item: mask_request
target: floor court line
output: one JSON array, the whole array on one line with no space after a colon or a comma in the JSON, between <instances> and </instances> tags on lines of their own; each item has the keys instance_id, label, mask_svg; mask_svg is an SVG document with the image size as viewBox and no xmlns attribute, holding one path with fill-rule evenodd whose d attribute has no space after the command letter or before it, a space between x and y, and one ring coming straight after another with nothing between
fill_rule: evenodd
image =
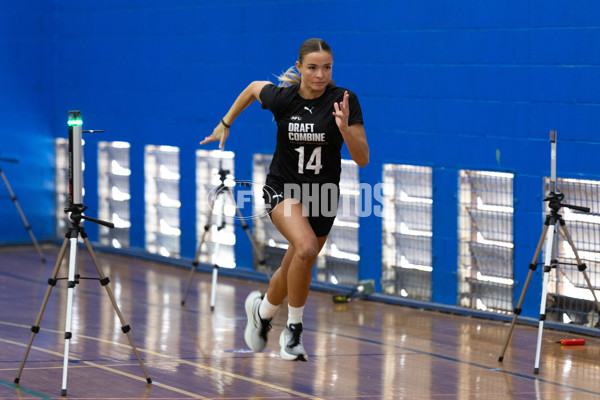
<instances>
[{"instance_id":1,"label":"floor court line","mask_svg":"<svg viewBox=\"0 0 600 400\"><path fill-rule=\"evenodd\" d=\"M138 351L158 357L162 357L181 364L185 364L206 370L206 371L225 375L233 378L243 380L248 382L293 395L313 400L324 400L319 397L296 391L291 389L276 385L256 379L247 377L224 370L172 356L159 353L149 350L137 347ZM130 345L120 343L90 336L84 335L76 335L80 338L102 342L130 349ZM99 364L86 362L100 368L105 369L133 379L145 381L145 378L122 372L112 368L108 369ZM64 354L41 348L32 345L32 349L34 349L59 356L64 358ZM1 321L0 324L9 325L21 328L30 328L29 326ZM0 338L0 341L24 347L27 345L17 342ZM44 330L57 334L63 334L63 332L47 328ZM168 386L168 389L179 393L180 389ZM70 357L70 360L83 361L74 357ZM199 398L206 398L204 397L196 397Z\"/></svg>"},{"instance_id":2,"label":"floor court line","mask_svg":"<svg viewBox=\"0 0 600 400\"><path fill-rule=\"evenodd\" d=\"M20 391L39 399L48 400L56 400L56 398L45 395L34 391L29 389L18 386L12 382L8 382L0 379L0 384L9 388L17 390L18 395L13 399L18 400L23 399L23 396L20 395ZM4 400L9 400L8 398Z\"/></svg>"},{"instance_id":3,"label":"floor court line","mask_svg":"<svg viewBox=\"0 0 600 400\"><path fill-rule=\"evenodd\" d=\"M77 357L69 356L69 360L73 361L73 360L81 362L90 366L123 376L146 383L146 378L139 376L139 377L117 369L92 362L80 360ZM181 394L189 396L193 398L203 399L207 400L208 398L195 393L190 392L168 385L157 382L153 382L153 385ZM32 345L31 349L58 356L59 357L64 357L64 354ZM16 345L16 346L27 347L27 345L7 339L0 338L0 342ZM82 368L81 366L73 365L69 365L69 368ZM23 389L22 385L19 383L19 388ZM49 330L56 334L58 331ZM51 367L50 369L54 369L57 367Z\"/></svg>"},{"instance_id":4,"label":"floor court line","mask_svg":"<svg viewBox=\"0 0 600 400\"><path fill-rule=\"evenodd\" d=\"M414 355L424 355L439 359L508 375L532 381L551 385L562 388L600 396L600 392L593 391L578 387L520 373L505 370L463 360L457 358L411 348L404 346L386 343L370 339L341 334L337 331L336 335L345 338L378 345L386 347L391 347L408 352L410 352ZM181 363L200 368L212 372L227 375L233 378L240 379L256 384L314 400L320 400L320 398L285 388L252 378L246 377L223 370L209 366L187 359L170 356L142 348L138 348L139 351L155 356L166 358L176 363ZM115 345L126 348L130 348L129 345L85 335L78 335L78 337ZM8 325L23 328L29 328L29 326L2 321L0 321L0 324ZM329 334L335 333L316 329L305 329L308 331ZM58 355L62 357L64 355L43 349L37 348L39 350ZM46 329L51 332L62 335L62 331ZM131 378L144 381L146 379L132 375ZM97 363L95 367L101 367ZM1 338L0 341L7 341ZM313 357L320 357L316 355Z\"/></svg>"},{"instance_id":5,"label":"floor court line","mask_svg":"<svg viewBox=\"0 0 600 400\"><path fill-rule=\"evenodd\" d=\"M413 352L415 354L425 355L444 360L487 370L501 373L530 380L535 382L539 382L573 390L581 391L586 393L600 396L600 392L593 391L586 389L560 383L520 373L505 370L498 368L492 368L488 366L458 359L456 358L430 352L409 348L405 346L389 344L377 341L371 339L359 338L347 335L336 333L338 336L383 346L396 348ZM313 330L322 333L329 333L319 330Z\"/></svg>"},{"instance_id":6,"label":"floor court line","mask_svg":"<svg viewBox=\"0 0 600 400\"><path fill-rule=\"evenodd\" d=\"M258 399L248 395L267 394L260 399L299 399L293 394L274 391L237 379L244 376L324 397L329 400L362 399L392 400L407 395L412 400L422 399L497 398L600 399L600 387L594 381L600 349L595 342L576 349L544 345L542 375L533 374L532 332L524 327L515 338L509 359L499 364L488 344L500 342L504 335L497 324L427 312L422 316L403 307L386 310L371 301L353 303L344 310L331 309L330 296L316 296L310 305L320 311L307 325L316 329L305 328L309 341L315 341L314 363L306 368L295 363L280 365L275 349L258 354L245 354L241 336L237 334L245 318L239 317L241 308L238 300L246 295L248 288L246 281L233 280L223 284L223 295L229 302L223 304L223 312L213 313L207 311L207 288L203 286L197 289L198 305L182 309L176 301L180 291L178 282L186 280L169 270L169 280L145 264L118 259L111 261L111 276L116 275L123 283L123 301L134 302L133 325L137 325L135 317L151 326L164 326L167 321L175 334L166 338L154 332L137 335L144 349L139 349L157 381L163 379L171 385L206 395L203 382L208 382L215 399ZM137 374L137 363L129 344L119 336L107 334L114 319L111 307L100 308L87 306L84 318L104 320L102 331L90 331L95 337L75 333L83 347L74 349L82 360L73 362L73 368L99 368L94 364ZM0 319L13 322L0 325L15 327L6 338L26 342L21 334L31 326L21 313L18 320L13 319L8 308ZM53 326L56 330L36 345L61 350L59 337L65 333L60 326ZM86 301L95 301L104 294L92 283L87 288L81 287L77 293ZM13 277L28 284L38 279L24 279L14 276L15 268L7 262L11 276L4 282L7 290L21 285ZM57 356L38 353L27 369L59 364L43 360ZM207 347L213 332L230 332L221 338L217 348ZM171 399L186 397L160 390L147 393ZM131 377L117 378L116 374L114 380L119 385L130 385ZM397 339L399 334L421 339L407 342ZM37 299L46 285L38 284L34 292ZM201 379L197 383L186 378L190 371ZM292 381L287 373L297 371L301 379ZM37 372L35 376L56 376L56 369L49 373ZM258 373L251 372L266 366L273 372ZM82 377L94 374L94 370L79 370ZM274 328L285 325L282 317L275 321ZM2 366L14 367L13 361L3 361ZM179 378L171 375L172 371L184 372ZM223 392L222 384L236 386ZM52 293L62 298L64 288L60 285L60 293ZM17 287L10 299L21 293ZM392 373L401 383L393 383ZM10 372L1 374L8 381ZM91 398L94 393L80 392ZM131 391L121 395L135 396ZM20 261L17 253L15 265Z\"/></svg>"}]
</instances>

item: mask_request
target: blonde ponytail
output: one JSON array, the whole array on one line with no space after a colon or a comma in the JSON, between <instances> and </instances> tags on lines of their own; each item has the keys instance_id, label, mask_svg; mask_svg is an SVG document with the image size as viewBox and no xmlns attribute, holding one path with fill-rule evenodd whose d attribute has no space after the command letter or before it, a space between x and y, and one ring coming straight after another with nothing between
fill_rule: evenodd
<instances>
[{"instance_id":1,"label":"blonde ponytail","mask_svg":"<svg viewBox=\"0 0 600 400\"><path fill-rule=\"evenodd\" d=\"M301 76L294 65L290 67L282 74L276 77L280 82L278 86L282 87L285 86L290 86L300 84L301 80Z\"/></svg>"}]
</instances>

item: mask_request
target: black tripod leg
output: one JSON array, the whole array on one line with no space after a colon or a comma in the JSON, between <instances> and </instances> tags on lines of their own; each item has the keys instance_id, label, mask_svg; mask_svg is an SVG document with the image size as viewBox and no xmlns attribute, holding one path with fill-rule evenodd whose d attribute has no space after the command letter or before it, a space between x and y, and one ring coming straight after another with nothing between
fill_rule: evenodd
<instances>
[{"instance_id":1,"label":"black tripod leg","mask_svg":"<svg viewBox=\"0 0 600 400\"><path fill-rule=\"evenodd\" d=\"M581 271L583 275L587 285L593 297L595 304L596 312L600 313L600 304L590 280L587 274L586 269L587 268L586 264L581 261L580 257L569 232L566 227L563 219L561 217L560 222L560 226L575 256L579 271Z\"/></svg>"},{"instance_id":2,"label":"black tripod leg","mask_svg":"<svg viewBox=\"0 0 600 400\"><path fill-rule=\"evenodd\" d=\"M215 200L211 199L209 203L209 210L206 223L204 226L204 231L197 249L194 260L192 264L192 268L190 272L186 286L181 302L181 306L184 306L186 301L189 290L190 289L193 277L194 274L198 265L202 247L206 239L206 236L211 226L213 212L212 211L214 204Z\"/></svg>"},{"instance_id":3,"label":"black tripod leg","mask_svg":"<svg viewBox=\"0 0 600 400\"><path fill-rule=\"evenodd\" d=\"M82 232L82 236L86 247L93 261L95 267L100 277L101 284L105 289L122 325L122 330L126 335L148 384L152 383L152 381L148 374L130 334L130 327L126 322L117 304L112 291L109 285L109 278L105 277L100 267L94 251L90 244L86 234Z\"/></svg>"},{"instance_id":4,"label":"black tripod leg","mask_svg":"<svg viewBox=\"0 0 600 400\"><path fill-rule=\"evenodd\" d=\"M268 279L269 281L271 277L269 273L266 269L264 257L263 258L259 248L252 234L249 230L249 226L247 225L243 216L239 208L231 191L228 191L230 198L233 203L235 207L236 212L240 220L241 225L245 232L252 246L254 253L259 261L259 265L263 266Z\"/></svg>"},{"instance_id":5,"label":"black tripod leg","mask_svg":"<svg viewBox=\"0 0 600 400\"><path fill-rule=\"evenodd\" d=\"M24 358L20 366L17 377L15 378L14 383L19 383L23 370L35 336L40 331L40 323L52 290L52 289L56 284L57 277L70 239L66 238L65 239L59 253L52 275L48 280L49 285L47 289L40 309L34 324L31 328L32 333L26 350Z\"/></svg>"},{"instance_id":6,"label":"black tripod leg","mask_svg":"<svg viewBox=\"0 0 600 400\"><path fill-rule=\"evenodd\" d=\"M6 187L9 192L11 199L15 205L20 216L36 249L42 261L45 262L45 257L38 243L26 218L9 183L3 171L0 168L0 175L4 182Z\"/></svg>"},{"instance_id":7,"label":"black tripod leg","mask_svg":"<svg viewBox=\"0 0 600 400\"><path fill-rule=\"evenodd\" d=\"M521 308L524 301L524 298L529 285L533 273L537 268L537 261L541 252L542 247L548 230L548 226L549 225L545 224L533 257L532 261L529 266L529 271L522 291L516 308L515 308L509 332L506 339L501 353L498 360L500 362L502 362L516 323L516 321L521 312Z\"/></svg>"}]
</instances>

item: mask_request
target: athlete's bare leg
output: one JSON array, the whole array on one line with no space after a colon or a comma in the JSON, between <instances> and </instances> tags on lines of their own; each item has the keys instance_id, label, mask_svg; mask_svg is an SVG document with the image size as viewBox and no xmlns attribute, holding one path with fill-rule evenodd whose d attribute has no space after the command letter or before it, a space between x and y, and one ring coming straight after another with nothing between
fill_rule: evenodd
<instances>
[{"instance_id":1,"label":"athlete's bare leg","mask_svg":"<svg viewBox=\"0 0 600 400\"><path fill-rule=\"evenodd\" d=\"M316 261L319 252L326 241L327 236L317 238L306 217L302 215L302 205L293 199L287 199L275 208L271 215L273 223L282 234L289 242L289 246L280 266L271 278L267 294L270 303L276 305L281 304L287 296L288 302L292 307L300 307L304 305L308 296L312 274L312 268Z\"/></svg>"}]
</instances>

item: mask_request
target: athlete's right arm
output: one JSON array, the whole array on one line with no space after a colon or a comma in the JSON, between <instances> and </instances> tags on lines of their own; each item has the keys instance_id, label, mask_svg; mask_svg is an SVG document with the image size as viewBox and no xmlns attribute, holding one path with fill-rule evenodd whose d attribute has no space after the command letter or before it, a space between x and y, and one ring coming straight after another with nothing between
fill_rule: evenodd
<instances>
[{"instance_id":1,"label":"athlete's right arm","mask_svg":"<svg viewBox=\"0 0 600 400\"><path fill-rule=\"evenodd\" d=\"M253 81L241 92L222 120L226 125L232 125L233 121L239 116L239 114L255 100L260 100L260 93L264 86L272 83L268 81ZM204 144L220 140L219 148L223 149L225 140L226 140L229 134L229 129L220 120L218 124L214 129L211 135L205 138L199 144Z\"/></svg>"}]
</instances>

